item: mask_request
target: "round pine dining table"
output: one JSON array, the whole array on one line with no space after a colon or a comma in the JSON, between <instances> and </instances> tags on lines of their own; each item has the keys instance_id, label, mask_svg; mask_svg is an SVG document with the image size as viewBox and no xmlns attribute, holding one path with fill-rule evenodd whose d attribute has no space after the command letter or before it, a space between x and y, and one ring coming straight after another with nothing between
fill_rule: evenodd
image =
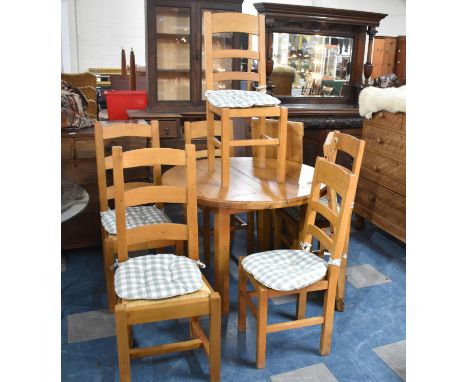
<instances>
[{"instance_id":1,"label":"round pine dining table","mask_svg":"<svg viewBox=\"0 0 468 382\"><path fill-rule=\"evenodd\" d=\"M222 314L229 314L229 291L230 227L231 215L251 211L259 211L259 226L271 224L271 219L267 218L267 212L272 209L302 205L308 202L314 170L311 166L294 162L287 161L285 183L277 183L276 178L276 159L267 159L265 168L260 168L255 165L255 159L250 157L230 157L230 182L228 187L221 187L221 163L220 158L216 158L214 172L209 173L207 159L197 160L196 170L197 194L197 205L210 207L214 214L215 289L220 293L222 302ZM162 177L162 185L184 186L185 178L185 167L175 166L165 172Z\"/></svg>"}]
</instances>

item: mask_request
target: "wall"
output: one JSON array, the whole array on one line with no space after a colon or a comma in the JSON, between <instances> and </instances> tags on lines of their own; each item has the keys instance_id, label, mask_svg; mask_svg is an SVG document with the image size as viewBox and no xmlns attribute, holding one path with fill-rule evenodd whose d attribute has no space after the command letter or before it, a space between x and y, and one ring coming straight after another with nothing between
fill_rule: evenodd
<instances>
[{"instance_id":1,"label":"wall","mask_svg":"<svg viewBox=\"0 0 468 382\"><path fill-rule=\"evenodd\" d=\"M62 0L62 70L72 72L85 71L90 67L120 67L120 54L122 46L127 51L127 63L129 63L129 56L130 48L134 48L136 65L145 65L145 23L144 0ZM358 10L382 13L388 14L378 29L378 35L395 36L406 34L406 2L402 0L270 0L269 2L337 8ZM256 14L253 4L259 0L244 0L242 12Z\"/></svg>"}]
</instances>

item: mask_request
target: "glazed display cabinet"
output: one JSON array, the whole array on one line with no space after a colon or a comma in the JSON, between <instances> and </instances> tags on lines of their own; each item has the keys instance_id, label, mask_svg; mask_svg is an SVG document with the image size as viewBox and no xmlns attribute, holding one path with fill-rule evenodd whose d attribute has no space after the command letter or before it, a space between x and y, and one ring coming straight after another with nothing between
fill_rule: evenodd
<instances>
[{"instance_id":1,"label":"glazed display cabinet","mask_svg":"<svg viewBox=\"0 0 468 382\"><path fill-rule=\"evenodd\" d=\"M180 1L146 0L146 40L148 107L148 112L160 112L201 111L205 108L204 96L205 88L203 54L203 15L205 11L218 12L242 12L242 0L216 1ZM219 49L227 49L242 46L242 37L225 33L216 36L213 45ZM240 65L240 62L228 62L228 60L219 60L219 70L231 69L232 65ZM218 84L220 89L233 84Z\"/></svg>"}]
</instances>

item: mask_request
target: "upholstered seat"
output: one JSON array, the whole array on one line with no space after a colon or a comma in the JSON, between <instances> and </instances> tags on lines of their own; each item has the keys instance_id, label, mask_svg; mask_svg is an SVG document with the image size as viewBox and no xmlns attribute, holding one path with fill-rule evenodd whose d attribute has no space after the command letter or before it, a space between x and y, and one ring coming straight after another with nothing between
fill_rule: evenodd
<instances>
[{"instance_id":1,"label":"upholstered seat","mask_svg":"<svg viewBox=\"0 0 468 382\"><path fill-rule=\"evenodd\" d=\"M135 206L135 207L126 207L126 223L127 229L130 229L145 225L151 224L170 223L171 221L164 211L154 206ZM103 227L108 234L116 235L116 225L115 210L108 210L101 213L101 220Z\"/></svg>"},{"instance_id":2,"label":"upholstered seat","mask_svg":"<svg viewBox=\"0 0 468 382\"><path fill-rule=\"evenodd\" d=\"M126 299L163 299L171 297L195 292L201 288L203 284L201 273L195 261L183 256L177 256L173 254L159 254L157 255L149 255L132 258L123 263L116 269L114 282L116 294L120 297Z\"/></svg>"},{"instance_id":3,"label":"upholstered seat","mask_svg":"<svg viewBox=\"0 0 468 382\"><path fill-rule=\"evenodd\" d=\"M216 107L221 108L248 108L258 106L271 106L278 105L282 102L276 98L264 93L254 91L232 90L206 90L206 96L209 102Z\"/></svg>"},{"instance_id":4,"label":"upholstered seat","mask_svg":"<svg viewBox=\"0 0 468 382\"><path fill-rule=\"evenodd\" d=\"M263 252L253 254L244 258L242 264L244 270L252 275L259 282L269 288L281 291L288 291L303 288L320 280L324 277L327 271L327 262L311 252L300 250L283 249Z\"/></svg>"}]
</instances>

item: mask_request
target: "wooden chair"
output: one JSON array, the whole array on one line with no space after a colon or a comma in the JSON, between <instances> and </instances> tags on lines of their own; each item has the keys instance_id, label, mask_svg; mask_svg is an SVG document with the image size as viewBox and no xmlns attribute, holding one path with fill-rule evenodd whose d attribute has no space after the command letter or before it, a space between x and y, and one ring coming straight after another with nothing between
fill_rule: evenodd
<instances>
[{"instance_id":1,"label":"wooden chair","mask_svg":"<svg viewBox=\"0 0 468 382\"><path fill-rule=\"evenodd\" d=\"M206 64L206 90L214 90L214 82L234 80L245 81L257 81L260 88L266 86L265 30L265 19L264 15L257 16L238 13L217 13L205 12L204 25L205 60ZM229 187L229 165L230 151L232 147L247 146L258 146L259 154L258 167L265 167L265 146L278 146L277 165L277 181L282 184L285 180L286 162L286 145L288 112L287 107L271 106L240 108L217 107L210 102L207 95L206 109L208 128L207 150L208 154L208 166L210 171L214 171L215 148L220 148L222 167L221 166L222 187ZM259 134L251 139L231 140L229 132L229 119L234 118L249 118L252 117L260 117ZM213 50L212 44L213 34L226 32L237 32L249 34L249 50L232 49ZM248 60L248 72L228 71L213 73L213 61L222 58L244 58ZM265 133L265 117L279 117L278 138L272 138ZM214 137L214 120L215 114L221 118L221 141ZM251 35L258 35L259 51L253 51L251 45ZM251 60L257 60L258 73L251 72Z\"/></svg>"},{"instance_id":2,"label":"wooden chair","mask_svg":"<svg viewBox=\"0 0 468 382\"><path fill-rule=\"evenodd\" d=\"M139 258L129 259L128 252L133 246L155 240L187 241L189 260L198 261L198 228L197 217L195 149L193 145L185 145L186 151L166 148L148 148L129 151L122 153L122 147L114 146L112 152L117 223L117 238L119 269L117 271L125 274L124 279L133 271L125 265ZM210 381L220 381L220 351L221 309L219 294L214 291L197 268L196 269L201 279L201 289L192 293L161 299L131 299L119 298L115 310L115 316L120 376L120 381L127 382L131 380L130 359L147 356L195 349L203 347L209 358ZM192 340L141 348L134 348L132 338L132 325L139 324L188 317ZM153 224L127 230L126 219L126 212L129 206L142 205L149 203L165 203L168 202L186 204L186 224ZM164 165L182 166L186 168L186 187L153 185L125 190L123 175L124 169L142 166L159 166ZM167 280L163 277L153 279L145 278L145 290L159 290L167 288ZM198 320L201 315L209 315L209 338L204 332ZM148 260L154 261L159 256L176 256L170 255L147 255ZM126 275L124 269L131 271Z\"/></svg>"},{"instance_id":3,"label":"wooden chair","mask_svg":"<svg viewBox=\"0 0 468 382\"><path fill-rule=\"evenodd\" d=\"M288 121L287 126L288 132L287 137L286 160L288 161L303 164L303 147L304 125L302 122ZM275 209L270 211L263 211L260 213L271 213L273 221L274 233L273 241L275 248L279 248L279 243L287 237L294 234L297 238L300 231L295 232L290 230L288 224L282 225L284 220L291 219L288 214L286 218L280 219L277 216L283 209ZM278 120L266 119L265 124L265 130L267 135L274 137L277 133L279 122ZM263 232L263 235L267 235L266 241L271 242L271 227L264 222L257 225L257 232L268 230L270 232ZM252 118L251 123L252 135L258 134L259 122L259 118ZM273 147L267 147L265 155L268 158L276 159L277 150ZM300 210L305 217L306 206L297 207L298 214ZM253 147L253 157L258 155L257 147ZM282 233L287 230L288 234ZM258 223L261 219L257 219Z\"/></svg>"},{"instance_id":4,"label":"wooden chair","mask_svg":"<svg viewBox=\"0 0 468 382\"><path fill-rule=\"evenodd\" d=\"M98 119L97 118L98 113L97 94L96 90L97 80L96 76L93 73L87 72L82 73L61 73L61 79L74 86L78 88L83 94L88 102L87 113L90 118Z\"/></svg>"},{"instance_id":5,"label":"wooden chair","mask_svg":"<svg viewBox=\"0 0 468 382\"><path fill-rule=\"evenodd\" d=\"M302 233L302 241L310 246L314 238L320 241L324 249L329 252L331 258L328 262L316 255L305 250L277 250L255 254L242 258L239 268L239 287L238 328L244 332L246 325L246 305L257 320L257 343L256 360L257 368L265 368L266 346L266 334L269 333L314 325L321 325L320 354L325 355L330 353L333 323L335 296L340 263L344 248L357 185L357 176L344 168L319 157L316 162L305 224ZM267 325L268 298L285 295L297 295L298 299L296 317L294 321ZM306 319L306 310L307 292L325 290L322 315ZM322 183L341 197L341 208L333 210L320 202L321 188ZM333 236L328 234L316 225L317 214L321 215L331 222L334 228ZM266 280L272 280L269 287L256 279ZM253 285L253 290L247 291L248 280ZM262 263L265 256L272 266ZM253 302L251 297L257 297L257 307ZM295 278L296 271L298 274L306 278ZM302 286L296 286L300 282Z\"/></svg>"},{"instance_id":6,"label":"wooden chair","mask_svg":"<svg viewBox=\"0 0 468 382\"><path fill-rule=\"evenodd\" d=\"M237 215L231 215L231 231L242 229L247 229L247 250L249 253L253 252L254 240L254 212L247 212L247 223ZM211 234L213 230L210 224L211 218L210 220L211 208L202 205L201 209L203 214L203 242L204 258L205 264L209 267L211 263ZM185 144L190 144L194 143L193 140L205 138L207 137L207 120L194 122L184 121L184 130ZM221 121L214 121L215 132L215 136L221 136ZM199 159L207 158L207 150L196 150L196 158ZM219 157L221 154L219 149L215 149L215 157ZM231 137L233 131L232 120L231 122Z\"/></svg>"},{"instance_id":7,"label":"wooden chair","mask_svg":"<svg viewBox=\"0 0 468 382\"><path fill-rule=\"evenodd\" d=\"M151 139L151 147L155 148L159 148L159 126L158 121L151 121L151 125L146 125L134 123L130 123L114 124L103 127L100 122L96 122L95 127L95 142L99 197L100 212L102 213L110 209L109 201L113 200L115 195L114 186L107 186L106 170L112 170L112 164L111 157L105 157L105 142L114 139L124 137L140 137ZM116 300L114 288L114 275L112 269L114 262L114 257L117 253L117 235L108 233L101 224L104 267L108 300L108 307L110 312L113 312ZM183 242L177 242L173 240L151 240L146 243L142 243L132 246L132 250L142 250L166 247L175 245L177 254L183 252ZM125 184L126 189L131 189L137 187L156 185L161 185L161 165L154 165L152 171L153 183L145 182L130 182Z\"/></svg>"},{"instance_id":8,"label":"wooden chair","mask_svg":"<svg viewBox=\"0 0 468 382\"><path fill-rule=\"evenodd\" d=\"M324 158L335 164L338 152L344 153L348 155L352 158L352 163L351 172L359 177L364 150L365 142L350 135L342 133L338 131L333 131L328 134L323 146ZM300 237L300 227L304 226L305 210L289 209L285 209L277 210L275 216L275 248L280 248L282 244L289 248L298 248L299 244L297 240L290 240L289 237ZM339 312L344 310L344 300L347 260L350 227L348 227L348 232L346 238L345 249L341 266L340 276L338 282L338 288L336 302L336 308ZM321 202L327 204L334 198L329 199L327 195L327 189L323 187ZM317 222L323 228L328 226L327 221ZM284 228L287 228L287 233L284 232Z\"/></svg>"}]
</instances>

